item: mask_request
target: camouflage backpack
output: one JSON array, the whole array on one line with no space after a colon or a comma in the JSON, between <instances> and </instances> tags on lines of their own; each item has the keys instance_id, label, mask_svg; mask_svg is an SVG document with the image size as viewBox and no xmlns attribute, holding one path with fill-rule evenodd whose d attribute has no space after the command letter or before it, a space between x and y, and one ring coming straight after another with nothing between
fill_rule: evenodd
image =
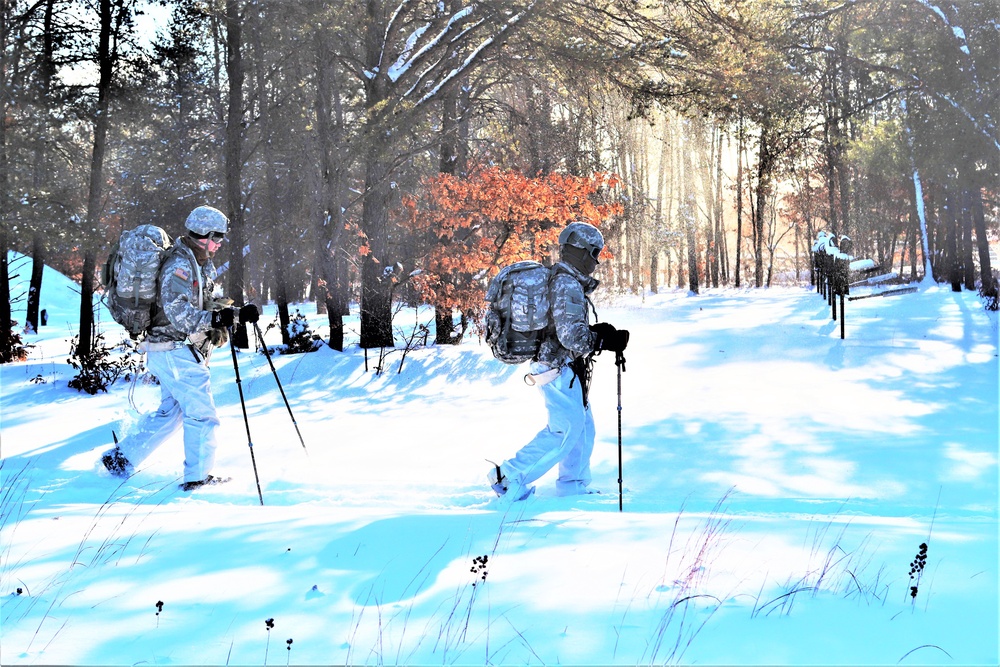
<instances>
[{"instance_id":1,"label":"camouflage backpack","mask_svg":"<svg viewBox=\"0 0 1000 667\"><path fill-rule=\"evenodd\" d=\"M149 330L156 307L159 269L171 245L171 239L162 228L146 224L122 233L118 242L112 249L102 271L102 283L105 288L103 299L114 320L125 328L134 340Z\"/></svg>"},{"instance_id":2,"label":"camouflage backpack","mask_svg":"<svg viewBox=\"0 0 1000 667\"><path fill-rule=\"evenodd\" d=\"M486 339L495 357L504 363L517 364L535 359L545 332L550 325L550 310L551 304L549 282L551 270L537 261L520 261L505 267L489 284L485 298L489 305L486 314Z\"/></svg>"}]
</instances>

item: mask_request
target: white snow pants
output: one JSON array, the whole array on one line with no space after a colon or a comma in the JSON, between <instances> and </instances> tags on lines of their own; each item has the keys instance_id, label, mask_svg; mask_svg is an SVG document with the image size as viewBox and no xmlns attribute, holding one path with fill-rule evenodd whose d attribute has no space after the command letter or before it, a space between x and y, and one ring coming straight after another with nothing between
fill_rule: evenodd
<instances>
[{"instance_id":1,"label":"white snow pants","mask_svg":"<svg viewBox=\"0 0 1000 667\"><path fill-rule=\"evenodd\" d=\"M518 451L514 457L503 462L500 469L511 481L525 487L543 475L558 463L557 493L561 496L584 494L591 481L590 461L595 439L595 428L591 409L583 405L581 381L574 374L570 366L564 366L556 379L538 388L543 394L548 415L548 423L533 439ZM532 363L532 373L544 371L548 367Z\"/></svg>"},{"instance_id":2,"label":"white snow pants","mask_svg":"<svg viewBox=\"0 0 1000 667\"><path fill-rule=\"evenodd\" d=\"M210 387L210 372L206 364L197 361L191 348L184 344L174 350L148 351L147 356L147 368L160 381L161 403L155 412L144 414L131 434L119 443L119 448L132 465L136 467L182 426L184 443L184 482L204 480L211 472L214 466L217 442L216 433L219 422Z\"/></svg>"}]
</instances>

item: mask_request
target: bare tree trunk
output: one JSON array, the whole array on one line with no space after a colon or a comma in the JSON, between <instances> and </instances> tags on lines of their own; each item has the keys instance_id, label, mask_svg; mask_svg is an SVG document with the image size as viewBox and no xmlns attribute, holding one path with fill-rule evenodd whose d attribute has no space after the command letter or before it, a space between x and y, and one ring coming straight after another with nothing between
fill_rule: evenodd
<instances>
[{"instance_id":1,"label":"bare tree trunk","mask_svg":"<svg viewBox=\"0 0 1000 667\"><path fill-rule=\"evenodd\" d=\"M9 270L8 253L10 249L9 232L13 216L13 203L10 191L7 132L8 122L0 122L0 363L6 363L12 360L11 356L13 325L10 298ZM10 55L8 51L8 24L0 25L0 73L5 92L8 88L8 78L10 70L8 63ZM8 94L0 95L0 119L7 119L8 109L12 101ZM7 13L0 10L0 19L6 23Z\"/></svg>"},{"instance_id":2,"label":"bare tree trunk","mask_svg":"<svg viewBox=\"0 0 1000 667\"><path fill-rule=\"evenodd\" d=\"M824 122L824 145L826 154L825 175L827 187L827 215L830 231L836 235L839 229L838 214L838 207L836 201L836 175L837 151L834 145L835 139L831 126L835 122L828 118Z\"/></svg>"},{"instance_id":3,"label":"bare tree trunk","mask_svg":"<svg viewBox=\"0 0 1000 667\"><path fill-rule=\"evenodd\" d=\"M366 154L365 191L362 215L362 229L368 242L368 252L362 259L361 335L361 347L366 348L394 346L392 327L392 275L393 263L389 257L388 234L391 195L387 148L377 130L368 136L369 147Z\"/></svg>"},{"instance_id":4,"label":"bare tree trunk","mask_svg":"<svg viewBox=\"0 0 1000 667\"><path fill-rule=\"evenodd\" d=\"M659 279L659 257L663 247L663 235L668 228L664 219L664 210L669 210L669 203L665 207L664 202L667 196L666 187L666 169L669 158L669 121L665 118L663 124L663 135L661 139L661 147L657 169L655 221L653 240L651 245L650 280L650 289L653 294L658 293ZM669 287L669 274L666 283Z\"/></svg>"},{"instance_id":5,"label":"bare tree trunk","mask_svg":"<svg viewBox=\"0 0 1000 667\"><path fill-rule=\"evenodd\" d=\"M289 302L287 239L284 235L280 221L283 219L279 194L279 186L274 147L276 127L272 117L271 102L264 69L264 51L258 26L256 30L251 30L254 52L255 79L259 113L258 121L260 125L262 138L261 148L264 165L264 211L267 222L274 288L273 297L277 307L279 324L283 345L291 344Z\"/></svg>"},{"instance_id":6,"label":"bare tree trunk","mask_svg":"<svg viewBox=\"0 0 1000 667\"><path fill-rule=\"evenodd\" d=\"M365 133L365 184L361 226L367 242L367 252L362 259L361 292L361 348L393 347L392 316L392 260L389 256L388 233L389 229L391 137L386 136L393 129L381 126L380 109L389 97L389 81L381 63L386 20L382 3L372 0L366 2L368 32L365 39L365 69L374 74L365 80L365 107L369 123Z\"/></svg>"},{"instance_id":7,"label":"bare tree trunk","mask_svg":"<svg viewBox=\"0 0 1000 667\"><path fill-rule=\"evenodd\" d=\"M243 90L245 75L242 57L242 20L239 0L226 0L225 9L226 41L227 45L226 68L229 85L224 154L225 158L225 182L228 218L230 222L229 239L230 243L228 295L238 306L245 303L245 264L243 252L246 240L242 187L243 101ZM244 348L249 345L245 324L236 328L233 343Z\"/></svg>"},{"instance_id":8,"label":"bare tree trunk","mask_svg":"<svg viewBox=\"0 0 1000 667\"><path fill-rule=\"evenodd\" d=\"M684 140L682 149L683 171L683 193L680 218L685 227L687 245L688 273L689 291L695 294L699 293L699 277L697 261L696 214L696 204L694 190L694 175L691 160L692 140L691 133L692 129L689 122L685 127Z\"/></svg>"},{"instance_id":9,"label":"bare tree trunk","mask_svg":"<svg viewBox=\"0 0 1000 667\"><path fill-rule=\"evenodd\" d=\"M673 176L671 180L672 202L671 210L673 211L671 223L676 225L676 233L677 245L675 249L676 255L676 285L678 289L683 289L686 282L685 268L687 264L686 245L686 231L681 213L684 197L684 180L685 176L683 155L684 147L684 129L680 119L674 119L673 126L674 139L672 150ZM675 205L677 210L672 209Z\"/></svg>"},{"instance_id":10,"label":"bare tree trunk","mask_svg":"<svg viewBox=\"0 0 1000 667\"><path fill-rule=\"evenodd\" d=\"M86 217L86 230L97 230L101 216L103 171L109 125L110 93L114 64L111 49L112 27L112 0L99 0L100 28L98 48L98 60L99 78L97 107L95 113L94 132ZM83 269L81 285L80 325L77 355L81 358L88 357L92 349L94 326L93 296L96 265L96 239L85 239Z\"/></svg>"},{"instance_id":11,"label":"bare tree trunk","mask_svg":"<svg viewBox=\"0 0 1000 667\"><path fill-rule=\"evenodd\" d=\"M962 288L962 274L958 244L959 222L956 212L956 204L953 192L949 190L945 202L946 247L947 255L946 265L948 269L948 278L951 283L953 292L960 292Z\"/></svg>"},{"instance_id":12,"label":"bare tree trunk","mask_svg":"<svg viewBox=\"0 0 1000 667\"><path fill-rule=\"evenodd\" d=\"M26 314L26 325L33 331L38 332L40 303L45 262L47 258L45 242L46 237L36 220L32 241L32 269L29 287ZM39 95L40 101L44 105L48 102L52 81L56 73L56 67L54 63L54 39L53 28L54 0L47 0L43 20L41 78ZM45 142L40 140L36 144L34 159L33 184L35 191L43 189L47 171ZM47 130L42 127L41 134ZM47 118L41 121L46 124Z\"/></svg>"},{"instance_id":13,"label":"bare tree trunk","mask_svg":"<svg viewBox=\"0 0 1000 667\"><path fill-rule=\"evenodd\" d=\"M439 173L454 175L458 172L458 130L459 112L458 95L454 89L445 93L442 99L441 137L439 163ZM435 344L457 344L461 339L454 339L454 328L453 310L450 305L435 302Z\"/></svg>"},{"instance_id":14,"label":"bare tree trunk","mask_svg":"<svg viewBox=\"0 0 1000 667\"><path fill-rule=\"evenodd\" d=\"M715 242L715 264L713 272L713 287L718 287L720 283L728 283L728 273L723 209L724 203L723 194L724 190L723 179L723 137L722 127L719 125L717 144L714 204L715 218L714 222L715 230L714 234Z\"/></svg>"},{"instance_id":15,"label":"bare tree trunk","mask_svg":"<svg viewBox=\"0 0 1000 667\"><path fill-rule=\"evenodd\" d=\"M344 225L345 159L342 149L344 142L344 119L340 89L336 80L337 71L326 54L321 34L317 32L316 41L317 92L317 115L321 147L322 187L322 211L318 222L316 256L316 273L322 276L322 288L317 291L325 303L330 330L329 347L343 352L344 340L344 317L349 314L349 290L346 261L342 245Z\"/></svg>"},{"instance_id":16,"label":"bare tree trunk","mask_svg":"<svg viewBox=\"0 0 1000 667\"><path fill-rule=\"evenodd\" d=\"M755 231L754 237L755 247L755 286L759 288L763 286L763 258L764 218L771 192L773 173L774 159L772 153L770 127L766 118L761 129L757 176L757 197L753 222Z\"/></svg>"},{"instance_id":17,"label":"bare tree trunk","mask_svg":"<svg viewBox=\"0 0 1000 667\"><path fill-rule=\"evenodd\" d=\"M0 222L0 363L6 363L13 360L12 352L13 342L13 325L10 298L8 253L10 248L6 228L6 218ZM5 164L6 150L0 153L0 170L5 170ZM0 215L6 216L7 207L0 204ZM0 188L5 187L4 183L0 180Z\"/></svg>"},{"instance_id":18,"label":"bare tree trunk","mask_svg":"<svg viewBox=\"0 0 1000 667\"><path fill-rule=\"evenodd\" d=\"M912 229L904 224L903 233L902 231L903 237L901 245L901 253L899 275L902 279L904 272L909 246L908 248L912 234Z\"/></svg>"},{"instance_id":19,"label":"bare tree trunk","mask_svg":"<svg viewBox=\"0 0 1000 667\"><path fill-rule=\"evenodd\" d=\"M714 223L714 199L713 166L715 150L715 135L714 128L708 129L704 121L700 120L695 124L698 164L697 170L700 176L702 198L704 202L705 217L704 232L705 238L704 259L704 276L707 285L712 278L713 271L716 271L714 254L715 250ZM717 286L717 273L715 285Z\"/></svg>"},{"instance_id":20,"label":"bare tree trunk","mask_svg":"<svg viewBox=\"0 0 1000 667\"><path fill-rule=\"evenodd\" d=\"M996 299L998 291L993 276L989 248L989 240L987 234L982 196L980 188L976 187L968 191L980 262L981 280L981 289L983 296Z\"/></svg>"},{"instance_id":21,"label":"bare tree trunk","mask_svg":"<svg viewBox=\"0 0 1000 667\"><path fill-rule=\"evenodd\" d=\"M966 188L961 186L960 197L961 204L957 211L959 218L959 227L961 231L962 245L961 254L964 271L963 280L966 290L975 290L975 267L973 259L973 223L971 207L971 192Z\"/></svg>"},{"instance_id":22,"label":"bare tree trunk","mask_svg":"<svg viewBox=\"0 0 1000 667\"><path fill-rule=\"evenodd\" d=\"M644 286L642 275L642 238L645 219L647 215L647 196L648 188L645 149L645 124L638 126L638 133L636 124L629 122L622 134L622 148L620 152L622 168L621 173L625 175L630 205L622 229L624 236L622 247L624 254L621 268L628 274L623 276L623 283L632 293L641 294Z\"/></svg>"},{"instance_id":23,"label":"bare tree trunk","mask_svg":"<svg viewBox=\"0 0 1000 667\"><path fill-rule=\"evenodd\" d=\"M851 235L851 216L850 212L851 192L849 165L842 154L850 139L843 126L846 121L841 119L851 118L850 86L849 74L842 64L835 73L833 84L836 116L834 122L836 130L837 152L838 159L836 167L838 180L838 191L840 202L840 212L841 224L838 234ZM837 37L837 54L838 62L845 63L848 49L846 35L842 30ZM844 23L840 22L841 28L844 29Z\"/></svg>"},{"instance_id":24,"label":"bare tree trunk","mask_svg":"<svg viewBox=\"0 0 1000 667\"><path fill-rule=\"evenodd\" d=\"M741 112L739 119L738 130L736 192L737 225L736 230L735 288L739 289L741 284L742 264L741 256L743 243L742 238L743 204L743 157L745 149L745 142L744 119Z\"/></svg>"},{"instance_id":25,"label":"bare tree trunk","mask_svg":"<svg viewBox=\"0 0 1000 667\"><path fill-rule=\"evenodd\" d=\"M38 332L39 322L40 299L43 277L43 272L46 255L43 233L36 229L32 238L32 268L28 294L26 317L26 324L33 332Z\"/></svg>"}]
</instances>

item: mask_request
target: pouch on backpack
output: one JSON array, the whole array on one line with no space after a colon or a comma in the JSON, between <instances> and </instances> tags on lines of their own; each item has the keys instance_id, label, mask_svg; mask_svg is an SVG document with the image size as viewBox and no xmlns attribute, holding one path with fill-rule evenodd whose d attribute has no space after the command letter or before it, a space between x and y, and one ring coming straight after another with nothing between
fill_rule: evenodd
<instances>
[{"instance_id":1,"label":"pouch on backpack","mask_svg":"<svg viewBox=\"0 0 1000 667\"><path fill-rule=\"evenodd\" d=\"M156 306L159 269L171 245L171 239L162 228L146 224L122 233L118 242L112 249L102 271L102 282L105 287L104 300L114 320L125 328L132 338L136 339L147 332L151 325Z\"/></svg>"},{"instance_id":2,"label":"pouch on backpack","mask_svg":"<svg viewBox=\"0 0 1000 667\"><path fill-rule=\"evenodd\" d=\"M550 324L550 311L551 303L549 285L550 269L535 261L520 261L505 267L489 284L485 299L489 304L486 316L486 339L495 357L507 364L519 364L536 358L546 330Z\"/></svg>"}]
</instances>

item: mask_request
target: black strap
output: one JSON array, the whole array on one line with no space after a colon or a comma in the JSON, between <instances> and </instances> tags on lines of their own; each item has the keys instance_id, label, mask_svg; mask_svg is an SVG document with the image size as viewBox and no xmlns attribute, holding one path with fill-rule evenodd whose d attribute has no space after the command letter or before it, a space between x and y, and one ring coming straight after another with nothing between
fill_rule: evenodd
<instances>
[{"instance_id":1,"label":"black strap","mask_svg":"<svg viewBox=\"0 0 1000 667\"><path fill-rule=\"evenodd\" d=\"M569 366L573 372L574 377L571 381L569 386L572 387L576 378L580 379L582 394L582 398L584 407L589 406L589 391L591 383L593 367L593 360L594 354L592 353L585 357L579 357L570 362Z\"/></svg>"}]
</instances>

